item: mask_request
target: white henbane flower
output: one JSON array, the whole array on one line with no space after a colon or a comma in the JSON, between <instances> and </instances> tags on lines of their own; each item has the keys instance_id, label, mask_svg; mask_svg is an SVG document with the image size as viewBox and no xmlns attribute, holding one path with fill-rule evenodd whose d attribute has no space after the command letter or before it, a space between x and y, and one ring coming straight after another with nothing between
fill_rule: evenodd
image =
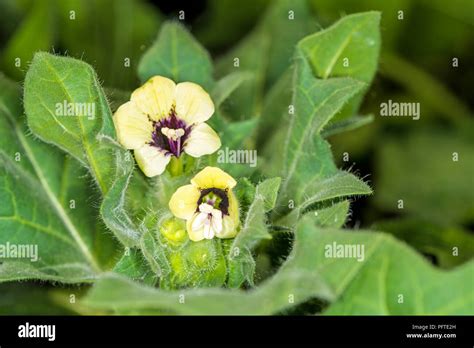
<instances>
[{"instance_id":1,"label":"white henbane flower","mask_svg":"<svg viewBox=\"0 0 474 348\"><path fill-rule=\"evenodd\" d=\"M170 160L172 156L178 157L184 152L193 157L198 157L214 153L221 145L220 139L214 130L205 123L214 113L214 105L208 93L197 84L189 82L183 82L176 85L172 80L161 76L154 76L143 85L132 93L130 101L120 106L114 115L113 119L119 141L125 148L134 150L135 157L139 166L146 176L151 177L162 174Z\"/></svg>"},{"instance_id":2,"label":"white henbane flower","mask_svg":"<svg viewBox=\"0 0 474 348\"><path fill-rule=\"evenodd\" d=\"M205 239L211 239L215 237L222 238L233 238L237 234L239 225L239 211L238 202L231 188L235 187L236 182L231 176L220 169L215 167L206 167L191 179L191 184L178 188L171 198L169 204L170 209L175 216L186 221L186 227L189 237L193 241L199 241Z\"/></svg>"}]
</instances>

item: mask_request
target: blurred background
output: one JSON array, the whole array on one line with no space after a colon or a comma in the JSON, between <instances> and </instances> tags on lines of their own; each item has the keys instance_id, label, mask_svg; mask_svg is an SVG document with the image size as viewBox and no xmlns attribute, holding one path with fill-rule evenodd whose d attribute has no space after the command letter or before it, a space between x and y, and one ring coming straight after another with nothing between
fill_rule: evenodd
<instances>
[{"instance_id":1,"label":"blurred background","mask_svg":"<svg viewBox=\"0 0 474 348\"><path fill-rule=\"evenodd\" d=\"M291 63L292 48L300 38L326 27L347 14L371 10L381 11L382 47L378 72L360 110L362 115L373 114L374 122L355 130L330 137L335 159L339 166L352 171L369 181L374 189L373 196L355 199L347 226L351 228L374 228L388 232L407 242L441 268L450 269L474 256L474 101L473 94L474 68L474 0L398 0L390 1L368 0L329 0L287 1L290 6L295 6L295 19L301 24L290 32L271 14L272 0L218 0L168 1L122 0L0 0L0 70L14 80L22 81L33 53L38 50L46 50L81 58L94 66L105 87L126 93L137 87L136 67L140 57L156 36L163 21L167 19L182 20L195 37L207 48L216 61L216 74L223 72L221 61L238 53L244 68L262 77L261 96L272 90ZM408 117L380 117L380 104L387 101L420 102L421 116L418 121ZM21 308L8 308L8 297L0 296L0 313L22 312ZM17 285L8 285L18 289L17 295L25 294L26 309L30 293ZM260 101L256 100L254 109L238 110L243 114L258 113ZM237 106L238 99L226 106L231 110ZM130 58L130 67L124 68L124 58ZM460 249L459 255L453 255L453 246ZM270 60L268 64L262 64L262 59ZM350 156L344 161L344 153Z\"/></svg>"}]
</instances>

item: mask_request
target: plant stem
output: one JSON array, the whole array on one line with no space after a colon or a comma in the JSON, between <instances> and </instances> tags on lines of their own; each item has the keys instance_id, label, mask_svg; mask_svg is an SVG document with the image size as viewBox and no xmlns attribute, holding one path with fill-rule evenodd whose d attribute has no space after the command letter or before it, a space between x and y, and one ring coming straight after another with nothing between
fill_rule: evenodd
<instances>
[{"instance_id":1,"label":"plant stem","mask_svg":"<svg viewBox=\"0 0 474 348\"><path fill-rule=\"evenodd\" d=\"M171 160L168 167L170 173L173 177L181 175L183 172L183 161L182 156L178 157L174 157L174 155L171 159Z\"/></svg>"}]
</instances>

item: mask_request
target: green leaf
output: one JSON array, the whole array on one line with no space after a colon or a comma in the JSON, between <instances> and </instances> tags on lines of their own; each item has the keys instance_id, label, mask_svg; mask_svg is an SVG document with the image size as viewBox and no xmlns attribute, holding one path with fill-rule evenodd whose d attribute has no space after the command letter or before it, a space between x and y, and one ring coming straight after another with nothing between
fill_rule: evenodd
<instances>
[{"instance_id":1,"label":"green leaf","mask_svg":"<svg viewBox=\"0 0 474 348\"><path fill-rule=\"evenodd\" d=\"M328 205L318 205L318 203L325 203L356 195L367 195L372 193L371 188L362 181L353 175L344 171L340 171L332 176L324 179L312 180L308 184L301 187L301 196L295 195L294 207L288 215L278 221L278 224L285 225L290 227L295 225L296 221L306 212L310 210L321 209ZM344 220L339 223L344 223Z\"/></svg>"},{"instance_id":2,"label":"green leaf","mask_svg":"<svg viewBox=\"0 0 474 348\"><path fill-rule=\"evenodd\" d=\"M389 1L382 2L377 0L362 0L354 2L353 0L340 0L336 2L329 0L309 0L313 11L323 20L329 24L340 19L341 15L341 9L344 9L344 13L349 14L366 11L380 11L381 15L380 27L385 29L381 33L382 36L383 48L392 47L401 42L407 42L407 37L401 36L407 28L407 21L398 19L397 13L402 8L405 18L413 18L418 15L412 11L414 7L420 8L422 13L426 10L422 7L418 6L410 0L399 0L395 2Z\"/></svg>"},{"instance_id":3,"label":"green leaf","mask_svg":"<svg viewBox=\"0 0 474 348\"><path fill-rule=\"evenodd\" d=\"M55 56L47 53L36 53L25 79L24 103L29 126L33 133L45 142L53 144L75 157L79 162L88 168L101 191L105 194L110 187L114 168L113 157L110 153L110 148L101 143L98 137L108 136L112 138L115 134L112 123L111 112L95 72L88 64L71 58ZM83 106L72 116L61 116L71 104L73 108Z\"/></svg>"},{"instance_id":4,"label":"green leaf","mask_svg":"<svg viewBox=\"0 0 474 348\"><path fill-rule=\"evenodd\" d=\"M366 233L355 239L349 236L354 234L345 233L345 237L338 234L337 243L366 243L371 239L377 240L376 246L358 269L339 300L332 304L325 313L329 315L471 315L474 311L474 300L472 282L465 281L474 277L474 262L470 262L449 272L436 269L405 245L385 235L374 236Z\"/></svg>"},{"instance_id":5,"label":"green leaf","mask_svg":"<svg viewBox=\"0 0 474 348\"><path fill-rule=\"evenodd\" d=\"M321 134L325 138L333 135L353 130L366 125L370 123L374 120L374 115L368 115L366 116L356 116L342 120L330 123L327 127L324 128Z\"/></svg>"},{"instance_id":6,"label":"green leaf","mask_svg":"<svg viewBox=\"0 0 474 348\"><path fill-rule=\"evenodd\" d=\"M222 148L227 147L230 149L236 150L245 145L245 141L248 140L249 135L253 133L255 129L258 119L252 119L241 121L231 122L227 123L226 128L222 131L221 140L223 144Z\"/></svg>"},{"instance_id":7,"label":"green leaf","mask_svg":"<svg viewBox=\"0 0 474 348\"><path fill-rule=\"evenodd\" d=\"M263 198L265 211L267 212L271 210L275 207L276 202L281 181L281 178L277 177L275 178L268 179L257 185L256 191L256 196Z\"/></svg>"},{"instance_id":8,"label":"green leaf","mask_svg":"<svg viewBox=\"0 0 474 348\"><path fill-rule=\"evenodd\" d=\"M277 215L284 215L288 213L288 206L297 208L282 222L291 226L310 205L321 200L317 197L327 191L335 190L324 199L333 199L356 194L367 194L371 192L370 188L353 176L346 176L351 183L341 182L341 190L335 189L342 179L335 166L328 143L320 137L321 132L342 108L364 90L373 73L370 64L372 57L368 60L368 66L362 71L362 67L358 66L357 74L351 74L357 78L341 77L332 77L333 71L338 71L337 64L341 52L354 55L359 51L360 40L374 41L375 58L377 57L379 47L372 35L378 36L378 27L372 28L373 23L378 23L378 13L367 13L347 17L328 29L302 39L298 44L295 56L295 64L293 84L293 111L290 115L290 124L285 143L284 171L286 179L283 184L282 193L279 198ZM365 27L367 23L376 33L368 33ZM350 23L356 26L350 30L346 29ZM359 59L359 64L365 64L363 59ZM360 34L358 28L364 29Z\"/></svg>"},{"instance_id":9,"label":"green leaf","mask_svg":"<svg viewBox=\"0 0 474 348\"><path fill-rule=\"evenodd\" d=\"M269 153L270 156L276 147L270 142L274 141L278 144L281 142L275 141L286 129L280 125L288 123L291 116L289 112L293 92L291 88L287 88L292 84L292 77L294 73L293 69L295 65L291 65L271 87L264 97L263 101L261 114L258 120L258 128L256 132L258 148ZM268 144L267 148L264 147Z\"/></svg>"},{"instance_id":10,"label":"green leaf","mask_svg":"<svg viewBox=\"0 0 474 348\"><path fill-rule=\"evenodd\" d=\"M241 211L247 212L255 197L256 189L253 183L252 183L248 178L244 177L237 181L237 186L233 189L239 202L239 207Z\"/></svg>"},{"instance_id":11,"label":"green leaf","mask_svg":"<svg viewBox=\"0 0 474 348\"><path fill-rule=\"evenodd\" d=\"M0 82L3 93L0 97L0 149L0 196L2 203L0 210L0 245L37 245L38 259L35 263L22 258L5 259L0 266L0 281L30 279L54 280L68 283L92 281L100 270L109 268L113 259L115 245L97 219L97 214L91 205L98 199L96 191L92 188L86 171L72 158L63 154L54 148L28 136L20 104L20 89L0 75Z\"/></svg>"},{"instance_id":12,"label":"green leaf","mask_svg":"<svg viewBox=\"0 0 474 348\"><path fill-rule=\"evenodd\" d=\"M256 32L244 41L239 44L236 48L227 54L218 61L216 67L219 76L224 76L241 69L251 74L251 78L244 82L241 87L233 94L233 98L223 106L234 119L239 120L244 120L256 116L259 112L259 104L264 94L263 88L265 79L266 56L270 46L270 39L262 32ZM235 66L236 62L235 58L239 59L238 63L238 67Z\"/></svg>"},{"instance_id":13,"label":"green leaf","mask_svg":"<svg viewBox=\"0 0 474 348\"><path fill-rule=\"evenodd\" d=\"M142 235L140 242L140 246L144 256L147 261L149 266L156 276L161 277L159 278L166 277L170 272L170 267L166 258L163 246L157 244L153 235L149 230Z\"/></svg>"},{"instance_id":14,"label":"green leaf","mask_svg":"<svg viewBox=\"0 0 474 348\"><path fill-rule=\"evenodd\" d=\"M372 193L370 187L358 178L351 174L340 170L338 173L326 179L319 181L313 181L303 188L302 192L306 192L308 193L303 200L299 200L299 209L304 210L308 208L315 203L342 197L358 195L366 195Z\"/></svg>"},{"instance_id":15,"label":"green leaf","mask_svg":"<svg viewBox=\"0 0 474 348\"><path fill-rule=\"evenodd\" d=\"M325 143L318 136L322 129L350 98L363 88L364 84L356 80L348 78L334 78L323 80L313 77L311 70L307 62L303 57L299 57L296 65L295 78L296 84L293 99L295 115L291 118L287 136L285 154L286 175L287 179L284 184L285 190L288 185L296 190L296 186L306 183L315 177L315 155L319 157L319 172L316 176L324 177L335 172L330 151Z\"/></svg>"},{"instance_id":16,"label":"green leaf","mask_svg":"<svg viewBox=\"0 0 474 348\"><path fill-rule=\"evenodd\" d=\"M215 85L211 93L211 97L214 103L216 109L219 108L222 103L247 79L251 78L251 74L243 72L233 72L219 80Z\"/></svg>"},{"instance_id":17,"label":"green leaf","mask_svg":"<svg viewBox=\"0 0 474 348\"><path fill-rule=\"evenodd\" d=\"M179 314L228 314L239 315L276 313L294 305L291 300L296 304L314 296L319 296L326 299L332 299L332 294L328 287L323 283L319 274L315 272L314 251L317 246L314 240L314 231L306 231L298 235L292 253L277 274L256 288L249 291L216 289L201 289L197 290L189 289L177 291L164 291L145 287L113 274L106 275L98 281L86 298L84 304L93 308L99 308L112 310L121 309L130 309L138 312L153 309L164 309ZM261 214L263 212L263 200L258 200Z\"/></svg>"},{"instance_id":18,"label":"green leaf","mask_svg":"<svg viewBox=\"0 0 474 348\"><path fill-rule=\"evenodd\" d=\"M265 212L272 209L274 207L278 190L281 180L280 178L272 178L264 181L257 186L253 202L248 209L246 216L241 229L228 248L228 256L229 278L228 283L229 287L239 287L246 281L252 285L254 284L255 262L252 255L252 251L261 240L271 238L266 225L266 219Z\"/></svg>"},{"instance_id":19,"label":"green leaf","mask_svg":"<svg viewBox=\"0 0 474 348\"><path fill-rule=\"evenodd\" d=\"M343 118L351 116L358 110L364 94L376 71L380 47L380 33L379 29L380 17L380 12L366 12L346 16L327 29L304 38L298 45L310 63L316 78L326 79L330 77L343 76L349 77L365 83L366 87L358 92L337 118Z\"/></svg>"},{"instance_id":20,"label":"green leaf","mask_svg":"<svg viewBox=\"0 0 474 348\"><path fill-rule=\"evenodd\" d=\"M143 83L153 76L158 75L165 76L177 82L189 81L194 82L202 86L206 89L212 87L213 82L212 73L213 71L211 58L207 52L192 36L182 25L174 22L166 22L161 29L157 39L141 58L138 68L138 75Z\"/></svg>"},{"instance_id":21,"label":"green leaf","mask_svg":"<svg viewBox=\"0 0 474 348\"><path fill-rule=\"evenodd\" d=\"M474 237L471 232L458 226L440 225L415 217L409 217L401 219L394 219L378 221L374 224L373 228L385 231L406 242L420 252L434 258L434 261L439 267L448 269L461 264L467 262L474 257Z\"/></svg>"},{"instance_id":22,"label":"green leaf","mask_svg":"<svg viewBox=\"0 0 474 348\"><path fill-rule=\"evenodd\" d=\"M71 58L54 56L47 53L37 53L27 74L25 84L24 101L29 125L34 134L47 143L51 143L73 156L88 169L100 189L104 199L100 211L103 219L107 226L124 245L130 247L136 246L142 232L133 221L126 210L124 199L133 168L133 160L130 154L114 141L115 134L111 113L106 99L93 69L85 63ZM89 113L83 108L79 114L71 116L58 116L59 106L65 109L64 104L76 106L81 105L91 109Z\"/></svg>"},{"instance_id":23,"label":"green leaf","mask_svg":"<svg viewBox=\"0 0 474 348\"><path fill-rule=\"evenodd\" d=\"M229 122L225 122L220 133L222 145L215 155L219 167L234 177L250 177L256 170L259 165L261 158L257 157L257 152L250 143L249 139L255 131L258 120L256 117L248 120ZM232 163L230 159L234 158L238 163ZM216 123L211 121L210 124ZM243 153L242 150L248 151ZM217 116L213 117L217 120ZM243 161L241 163L237 161Z\"/></svg>"},{"instance_id":24,"label":"green leaf","mask_svg":"<svg viewBox=\"0 0 474 348\"><path fill-rule=\"evenodd\" d=\"M133 247L138 246L139 240L145 230L136 224L126 206L125 198L133 172L134 167L134 163L130 152L121 151L117 148L115 152L116 157L114 178L115 178L110 189L104 197L100 209L101 216L107 227L113 231L115 235L124 246L129 247Z\"/></svg>"},{"instance_id":25,"label":"green leaf","mask_svg":"<svg viewBox=\"0 0 474 348\"><path fill-rule=\"evenodd\" d=\"M427 129L411 133L405 137L385 137L377 147L375 162L376 166L374 180L379 193L374 196L377 207L389 212L404 214L413 214L422 218L443 224L456 223L469 223L474 221L474 191L469 184L474 176L474 144L470 135L463 136L462 131ZM400 200L402 200L403 209L401 209ZM458 161L453 160L457 155Z\"/></svg>"},{"instance_id":26,"label":"green leaf","mask_svg":"<svg viewBox=\"0 0 474 348\"><path fill-rule=\"evenodd\" d=\"M125 251L121 259L118 261L113 270L116 273L127 277L135 281L143 283L152 286L156 283L157 277L150 268L143 256L140 250L133 248Z\"/></svg>"},{"instance_id":27,"label":"green leaf","mask_svg":"<svg viewBox=\"0 0 474 348\"><path fill-rule=\"evenodd\" d=\"M346 200L341 202L335 203L330 206L316 210L312 213L314 217L312 219L313 223L317 226L324 227L333 227L338 228L343 226L346 220L346 218L349 212L350 203Z\"/></svg>"},{"instance_id":28,"label":"green leaf","mask_svg":"<svg viewBox=\"0 0 474 348\"><path fill-rule=\"evenodd\" d=\"M474 298L471 284L465 281L474 275L474 262L448 272L436 269L410 248L385 234L363 231L350 233L341 230L316 228L309 216L300 222L296 231L296 239L292 252L277 274L264 282L259 288L248 291L215 289L203 290L185 290L178 292L166 292L155 290L113 275L107 275L99 280L85 299L85 304L94 308L147 310L152 309L166 309L176 313L197 314L267 314L281 312L293 301L295 305L313 297L317 297L334 302L325 313L334 315L347 314L424 314L428 315L469 314L474 310ZM362 254L331 255L328 250L334 247L340 245L364 250ZM403 294L404 301L399 304L399 294ZM453 285L446 290L446 283Z\"/></svg>"},{"instance_id":29,"label":"green leaf","mask_svg":"<svg viewBox=\"0 0 474 348\"><path fill-rule=\"evenodd\" d=\"M247 119L261 113L263 99L269 86L273 85L284 72L290 64L294 48L297 42L314 28L315 23L305 0L279 0L271 2L259 25L242 41L232 50L224 55L217 63L216 69L221 77L222 76L239 69L252 73L252 78L245 82L242 86L233 96L231 104L226 105L234 119ZM289 11L293 11L295 15L294 21L289 18ZM239 66L235 67L235 58L239 58Z\"/></svg>"}]
</instances>

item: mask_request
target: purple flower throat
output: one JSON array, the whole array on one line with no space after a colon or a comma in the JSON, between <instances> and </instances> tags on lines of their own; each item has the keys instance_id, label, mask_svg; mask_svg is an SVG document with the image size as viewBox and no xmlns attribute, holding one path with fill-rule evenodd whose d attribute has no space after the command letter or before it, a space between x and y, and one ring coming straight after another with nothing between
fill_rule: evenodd
<instances>
[{"instance_id":1,"label":"purple flower throat","mask_svg":"<svg viewBox=\"0 0 474 348\"><path fill-rule=\"evenodd\" d=\"M168 117L161 119L158 121L151 121L153 125L152 139L149 145L157 147L166 152L166 155L172 155L179 157L183 150L183 146L188 138L192 128L192 125L188 125L182 120L178 118L174 108L172 108ZM169 136L164 133L170 133L171 132L178 134L180 136Z\"/></svg>"}]
</instances>

